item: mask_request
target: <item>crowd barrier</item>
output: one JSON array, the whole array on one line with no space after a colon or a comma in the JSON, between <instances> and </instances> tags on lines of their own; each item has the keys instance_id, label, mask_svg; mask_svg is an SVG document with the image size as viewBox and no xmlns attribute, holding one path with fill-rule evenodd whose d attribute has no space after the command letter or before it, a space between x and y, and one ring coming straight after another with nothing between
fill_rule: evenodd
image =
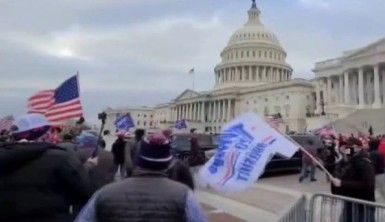
<instances>
[{"instance_id":1,"label":"crowd barrier","mask_svg":"<svg viewBox=\"0 0 385 222\"><path fill-rule=\"evenodd\" d=\"M304 195L296 201L278 221L279 222L306 222L306 198Z\"/></svg>"},{"instance_id":2,"label":"crowd barrier","mask_svg":"<svg viewBox=\"0 0 385 222\"><path fill-rule=\"evenodd\" d=\"M300 197L277 222L385 222L385 205L380 204L378 203L329 194L320 193L312 195L308 205L305 196Z\"/></svg>"},{"instance_id":3,"label":"crowd barrier","mask_svg":"<svg viewBox=\"0 0 385 222\"><path fill-rule=\"evenodd\" d=\"M385 221L385 205L380 204L372 202L356 199L340 196L328 194L316 194L312 196L309 204L309 208L308 221L311 222L381 222Z\"/></svg>"}]
</instances>

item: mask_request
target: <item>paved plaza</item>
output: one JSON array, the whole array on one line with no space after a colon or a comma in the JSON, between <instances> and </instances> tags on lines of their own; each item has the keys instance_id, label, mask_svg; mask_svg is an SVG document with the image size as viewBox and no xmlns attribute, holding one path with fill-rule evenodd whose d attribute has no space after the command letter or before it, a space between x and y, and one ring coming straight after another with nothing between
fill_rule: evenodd
<instances>
[{"instance_id":1,"label":"paved plaza","mask_svg":"<svg viewBox=\"0 0 385 222\"><path fill-rule=\"evenodd\" d=\"M251 188L242 193L232 194L219 194L212 190L204 189L200 189L196 192L199 200L208 215L209 219L214 222L219 221L223 222L232 221L262 221L266 222L271 221L277 221L304 193L309 199L313 193L330 193L330 185L326 180L324 173L318 171L316 175L317 179L316 183L305 180L300 184L298 180L298 174L290 174L278 175L262 178ZM385 201L376 191L376 200L381 203L385 203Z\"/></svg>"}]
</instances>

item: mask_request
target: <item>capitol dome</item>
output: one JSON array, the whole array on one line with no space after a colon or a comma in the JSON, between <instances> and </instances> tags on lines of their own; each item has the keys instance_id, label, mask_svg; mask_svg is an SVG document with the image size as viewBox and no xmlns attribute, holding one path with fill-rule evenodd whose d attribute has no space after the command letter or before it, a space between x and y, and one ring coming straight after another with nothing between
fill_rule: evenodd
<instances>
[{"instance_id":1,"label":"capitol dome","mask_svg":"<svg viewBox=\"0 0 385 222\"><path fill-rule=\"evenodd\" d=\"M248 20L246 24L235 32L231 37L227 45L221 53L221 63L216 66L215 71L216 79L215 83L216 88L237 87L251 87L257 85L276 82L287 81L291 79L292 69L286 62L286 53L280 44L275 34L267 29L260 21L260 16L261 12L258 8L254 0L248 12Z\"/></svg>"}]
</instances>

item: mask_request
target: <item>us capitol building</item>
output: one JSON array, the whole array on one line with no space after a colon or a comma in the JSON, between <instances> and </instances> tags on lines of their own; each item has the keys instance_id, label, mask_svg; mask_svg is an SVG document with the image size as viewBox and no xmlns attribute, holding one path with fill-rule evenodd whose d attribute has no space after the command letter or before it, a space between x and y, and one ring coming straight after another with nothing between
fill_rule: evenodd
<instances>
[{"instance_id":1,"label":"us capitol building","mask_svg":"<svg viewBox=\"0 0 385 222\"><path fill-rule=\"evenodd\" d=\"M197 92L187 89L176 98L168 103L158 105L154 107L143 107L107 108L107 126L111 131L115 130L113 123L118 116L125 113L130 113L137 128L154 129L173 127L177 120L185 119L189 128L195 128L202 132L219 133L225 124L240 114L251 111L263 116L280 114L283 122L278 129L283 132L295 131L304 132L320 125L346 118L360 110L382 108L385 90L385 38L361 49L345 52L343 56L338 58L316 63L314 70L315 78L310 80L292 78L293 68L285 62L287 54L275 34L267 29L261 22L261 13L254 0L248 12L248 21L230 37L227 45L220 54L221 60L214 68L215 85L212 91ZM358 121L356 128L362 128L362 122Z\"/></svg>"}]
</instances>

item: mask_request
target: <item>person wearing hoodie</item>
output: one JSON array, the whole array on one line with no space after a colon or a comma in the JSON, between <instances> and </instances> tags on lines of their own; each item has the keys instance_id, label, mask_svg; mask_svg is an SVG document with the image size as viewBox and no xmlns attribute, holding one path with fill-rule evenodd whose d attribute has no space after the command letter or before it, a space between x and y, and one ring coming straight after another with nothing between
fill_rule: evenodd
<instances>
[{"instance_id":1,"label":"person wearing hoodie","mask_svg":"<svg viewBox=\"0 0 385 222\"><path fill-rule=\"evenodd\" d=\"M141 141L141 145L137 157L137 165L130 177L122 181L105 186L95 193L76 219L75 222L108 222L139 221L156 222L160 221L177 222L206 222L207 218L203 210L196 199L193 193L188 187L181 183L169 179L166 172L173 158L170 149L171 149L170 142L161 131L148 136Z\"/></svg>"},{"instance_id":2,"label":"person wearing hoodie","mask_svg":"<svg viewBox=\"0 0 385 222\"><path fill-rule=\"evenodd\" d=\"M16 120L16 131L12 132L12 136L15 142L2 144L0 146L0 176L1 180L0 191L0 221L25 222L68 222L72 221L75 215L70 211L70 205L82 205L87 201L90 196L89 182L87 169L91 168L97 164L97 159L89 159L83 166L76 156L59 147L49 143L35 142L48 131L50 127L48 121L43 115L37 114L27 114Z\"/></svg>"}]
</instances>

